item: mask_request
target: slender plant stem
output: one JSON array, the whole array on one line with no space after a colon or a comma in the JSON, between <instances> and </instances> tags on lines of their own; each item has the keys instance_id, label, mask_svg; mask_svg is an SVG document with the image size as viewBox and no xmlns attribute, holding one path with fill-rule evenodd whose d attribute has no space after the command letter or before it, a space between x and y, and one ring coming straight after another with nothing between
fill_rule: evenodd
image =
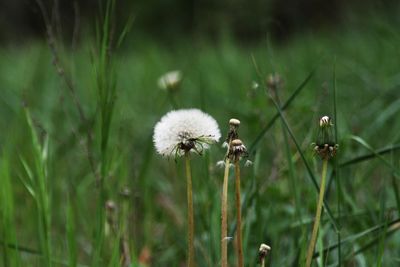
<instances>
[{"instance_id":1,"label":"slender plant stem","mask_svg":"<svg viewBox=\"0 0 400 267\"><path fill-rule=\"evenodd\" d=\"M192 185L191 165L190 164L190 156L189 152L186 152L185 155L186 179L187 177L187 193L188 215L188 258L187 263L188 261L188 267L194 267L194 223L193 206Z\"/></svg>"},{"instance_id":2,"label":"slender plant stem","mask_svg":"<svg viewBox=\"0 0 400 267\"><path fill-rule=\"evenodd\" d=\"M261 260L261 267L265 267L265 258L264 258L262 259Z\"/></svg>"},{"instance_id":3,"label":"slender plant stem","mask_svg":"<svg viewBox=\"0 0 400 267\"><path fill-rule=\"evenodd\" d=\"M228 157L227 157L225 161L225 169L224 173L223 186L221 200L221 254L221 266L224 267L228 267L227 250L228 243L227 234L227 209L228 203L227 199L228 193L228 182L230 165L230 161Z\"/></svg>"},{"instance_id":4,"label":"slender plant stem","mask_svg":"<svg viewBox=\"0 0 400 267\"><path fill-rule=\"evenodd\" d=\"M239 162L237 159L235 162L235 180L236 180L235 184L236 190L236 200L237 220L237 257L238 267L243 267L243 254L242 243L241 222L241 208L240 187L240 167Z\"/></svg>"},{"instance_id":5,"label":"slender plant stem","mask_svg":"<svg viewBox=\"0 0 400 267\"><path fill-rule=\"evenodd\" d=\"M324 159L323 161L322 172L321 183L320 187L319 198L317 206L317 210L315 218L315 220L312 232L311 240L308 248L306 262L306 267L310 267L313 255L315 245L317 237L320 221L322 210L322 205L324 197L326 178L327 171L328 159Z\"/></svg>"}]
</instances>

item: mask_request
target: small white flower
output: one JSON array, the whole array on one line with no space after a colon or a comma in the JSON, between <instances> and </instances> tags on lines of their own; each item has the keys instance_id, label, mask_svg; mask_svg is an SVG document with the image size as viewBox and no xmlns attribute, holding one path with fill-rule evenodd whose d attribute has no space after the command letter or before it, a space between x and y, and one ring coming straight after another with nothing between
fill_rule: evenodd
<instances>
[{"instance_id":1,"label":"small white flower","mask_svg":"<svg viewBox=\"0 0 400 267\"><path fill-rule=\"evenodd\" d=\"M153 140L158 153L164 156L181 156L185 154L185 152L192 150L200 154L203 150L208 148L210 144L217 142L220 139L221 135L218 125L214 118L198 109L182 109L169 112L161 118L161 119L156 125L154 131Z\"/></svg>"},{"instance_id":2,"label":"small white flower","mask_svg":"<svg viewBox=\"0 0 400 267\"><path fill-rule=\"evenodd\" d=\"M177 70L175 70L166 73L159 78L158 81L158 85L161 89L168 90L177 88L177 87L180 83L182 79L182 75L181 71Z\"/></svg>"}]
</instances>

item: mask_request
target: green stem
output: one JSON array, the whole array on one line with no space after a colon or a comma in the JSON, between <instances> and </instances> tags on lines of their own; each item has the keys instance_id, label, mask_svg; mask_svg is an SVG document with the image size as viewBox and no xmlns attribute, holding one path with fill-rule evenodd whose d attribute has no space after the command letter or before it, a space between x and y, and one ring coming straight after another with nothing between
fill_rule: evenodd
<instances>
[{"instance_id":1,"label":"green stem","mask_svg":"<svg viewBox=\"0 0 400 267\"><path fill-rule=\"evenodd\" d=\"M192 185L191 165L190 164L190 156L189 152L186 152L185 155L186 179L187 177L187 194L188 216L188 267L194 267L194 223L193 206Z\"/></svg>"},{"instance_id":2,"label":"green stem","mask_svg":"<svg viewBox=\"0 0 400 267\"><path fill-rule=\"evenodd\" d=\"M225 163L225 169L224 173L223 186L221 200L221 266L224 267L228 267L227 248L228 243L227 234L227 209L228 203L227 199L228 191L228 180L229 176L230 162L229 158L226 158Z\"/></svg>"},{"instance_id":3,"label":"green stem","mask_svg":"<svg viewBox=\"0 0 400 267\"><path fill-rule=\"evenodd\" d=\"M322 210L322 206L323 202L325 189L326 179L328 160L329 159L324 159L323 161L322 172L321 183L320 187L319 198L317 206L317 210L314 224L310 243L308 248L306 262L306 267L310 267L311 265L312 258L316 241L319 227Z\"/></svg>"},{"instance_id":4,"label":"green stem","mask_svg":"<svg viewBox=\"0 0 400 267\"><path fill-rule=\"evenodd\" d=\"M237 247L238 267L243 267L243 254L242 243L241 222L241 208L240 187L240 167L239 162L237 159L235 162L235 177L236 183L235 181L236 193L236 200L237 220Z\"/></svg>"}]
</instances>

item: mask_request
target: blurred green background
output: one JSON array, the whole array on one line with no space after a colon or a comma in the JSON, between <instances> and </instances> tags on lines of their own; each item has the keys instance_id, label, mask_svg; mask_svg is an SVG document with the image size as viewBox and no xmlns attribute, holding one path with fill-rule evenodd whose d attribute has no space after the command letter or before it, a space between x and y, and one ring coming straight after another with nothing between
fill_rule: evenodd
<instances>
[{"instance_id":1,"label":"blurred green background","mask_svg":"<svg viewBox=\"0 0 400 267\"><path fill-rule=\"evenodd\" d=\"M241 1L117 1L114 33L117 37L131 18L133 23L120 46L113 46L112 65L104 76L116 80L116 98L109 135L105 181L107 198L116 204L118 222L125 222L133 266L184 266L186 246L186 202L183 162L165 159L155 153L152 142L153 127L163 114L173 109L168 92L157 87L157 79L166 72L175 69L182 70L183 80L179 90L173 96L179 108L200 108L217 119L224 137L228 129L228 120L233 117L241 120L240 137L249 147L275 114L276 110L265 92L264 83L268 73L279 73L285 83L278 93L284 103L313 70L311 78L284 113L315 176L319 177L320 161L313 157L311 143L315 141L319 116L333 114L333 84L336 71L339 151L337 161L341 163L372 152L349 135L358 135L376 150L400 143L399 103L400 89L400 60L399 3L395 1ZM90 266L93 250L93 234L96 223L98 189L93 171L101 168L102 156L101 105L98 88L98 46L95 28L101 23L105 4L93 1L44 1L44 6L53 27L57 63L46 39L46 27L39 5L34 1L3 1L0 5L0 138L2 182L9 176L12 187L2 191L1 215L7 214L5 191L12 193L12 223L1 222L0 266L8 266L6 257L16 243L23 248L10 266L43 266L38 237L38 211L32 197L22 182L27 176L22 161L32 164L35 160L30 132L24 110L29 110L41 144L49 138L49 155L47 164L48 190L50 200L52 256L54 266ZM284 130L278 118L249 157L255 163L242 171L245 266L256 266L258 246L264 242L272 247L267 266L300 266L301 254L308 242L317 195L293 141L284 139ZM340 221L343 244L341 253L343 266L398 266L399 260L400 237L396 232L400 209L398 191L399 155L395 148L381 158L372 155L370 160L340 167L341 188L330 178L326 199L336 219ZM224 149L218 144L202 157L193 155L196 252L197 266L219 266L220 199L223 171L214 165L224 157ZM337 242L336 231L325 213L316 251L321 251ZM120 266L112 262L112 247L119 241L111 234L106 234L100 266ZM315 266L337 266L337 250L333 249L315 262ZM234 230L233 184L230 180L230 232ZM235 263L234 245L229 244L230 262ZM72 249L76 252L79 265L70 262ZM121 197L120 191L130 189L128 198ZM86 119L82 120L77 107L78 102ZM342 214L338 214L338 189ZM88 147L91 151L93 166L88 158ZM15 231L15 237L6 237L9 231ZM63 73L57 72L58 65L63 67ZM74 92L69 89L68 82L72 84Z\"/></svg>"}]
</instances>

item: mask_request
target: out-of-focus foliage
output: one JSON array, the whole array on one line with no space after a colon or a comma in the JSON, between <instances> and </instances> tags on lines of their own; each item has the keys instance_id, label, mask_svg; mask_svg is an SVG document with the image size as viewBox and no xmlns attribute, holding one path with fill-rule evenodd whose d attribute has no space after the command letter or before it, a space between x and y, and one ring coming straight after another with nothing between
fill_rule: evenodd
<instances>
[{"instance_id":1,"label":"out-of-focus foliage","mask_svg":"<svg viewBox=\"0 0 400 267\"><path fill-rule=\"evenodd\" d=\"M119 1L117 13L118 24L123 24L128 16L135 16L135 31L157 38L169 39L173 36L185 34L207 36L211 38L217 37L221 31L230 31L237 37L244 41L258 40L268 33L279 39L285 39L295 33L305 31L312 31L327 27L335 27L343 22L344 18L355 13L362 18L367 10L380 10L396 14L399 9L398 1L392 0L377 1L373 0L358 1L354 0L333 0L328 2L320 0L289 0L285 1L275 0L257 0L253 1L241 0L222 0L218 1L206 0L202 1L188 0L140 0L136 1ZM83 31L93 28L93 23L98 17L103 1L95 0L26 0L22 1L2 0L0 4L0 40L16 39L20 40L30 36L43 36L45 29L37 1L41 1L52 16L55 23L59 23L65 36L71 36L77 29Z\"/></svg>"}]
</instances>

